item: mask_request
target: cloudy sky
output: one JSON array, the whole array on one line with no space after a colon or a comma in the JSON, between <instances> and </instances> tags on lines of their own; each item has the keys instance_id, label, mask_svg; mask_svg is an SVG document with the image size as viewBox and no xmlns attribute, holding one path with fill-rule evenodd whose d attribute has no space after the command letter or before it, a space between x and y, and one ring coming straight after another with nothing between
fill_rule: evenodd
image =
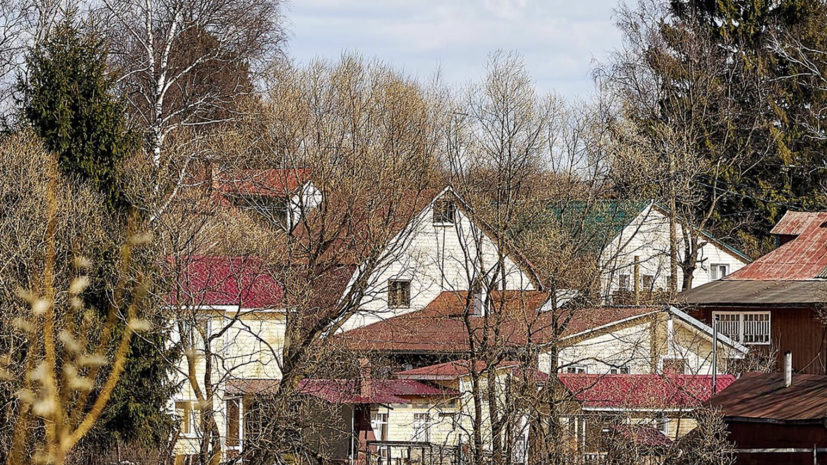
<instances>
[{"instance_id":1,"label":"cloudy sky","mask_svg":"<svg viewBox=\"0 0 827 465\"><path fill-rule=\"evenodd\" d=\"M555 91L569 98L588 95L593 88L590 73L595 60L601 60L619 43L620 35L612 22L613 12L618 0L292 0L285 11L291 33L289 52L302 63L317 57L336 58L344 51L358 51L369 57L377 57L422 78L430 77L438 67L448 82L464 83L484 75L487 55L497 49L516 50L523 54L527 66L540 90Z\"/></svg>"}]
</instances>

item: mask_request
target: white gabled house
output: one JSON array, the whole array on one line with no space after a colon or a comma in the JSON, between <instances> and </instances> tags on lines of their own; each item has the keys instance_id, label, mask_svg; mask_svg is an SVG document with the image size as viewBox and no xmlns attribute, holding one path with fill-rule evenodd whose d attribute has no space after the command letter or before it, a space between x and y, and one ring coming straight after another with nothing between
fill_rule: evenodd
<instances>
[{"instance_id":1,"label":"white gabled house","mask_svg":"<svg viewBox=\"0 0 827 465\"><path fill-rule=\"evenodd\" d=\"M565 207L568 211L556 212L573 232L578 241L588 244L599 257L598 267L602 274L601 292L605 302L612 302L620 296L631 294L637 291L647 293L668 290L670 277L670 223L668 211L654 201L597 200L592 202L576 202ZM751 261L748 256L703 231L691 286L695 287L719 279L741 268ZM685 255L685 237L688 233L679 220L677 227L678 261ZM678 267L677 283L679 290L683 282L683 271Z\"/></svg>"},{"instance_id":2,"label":"white gabled house","mask_svg":"<svg viewBox=\"0 0 827 465\"><path fill-rule=\"evenodd\" d=\"M395 249L384 252L385 261L369 279L369 288L360 306L360 312L352 317L342 328L347 331L389 318L423 309L443 292L469 290L480 287L502 290L535 290L542 287L530 267L514 250L502 250L504 269L500 270L497 244L487 225L473 218L472 209L448 186L435 196L399 233L401 240L393 241Z\"/></svg>"}]
</instances>

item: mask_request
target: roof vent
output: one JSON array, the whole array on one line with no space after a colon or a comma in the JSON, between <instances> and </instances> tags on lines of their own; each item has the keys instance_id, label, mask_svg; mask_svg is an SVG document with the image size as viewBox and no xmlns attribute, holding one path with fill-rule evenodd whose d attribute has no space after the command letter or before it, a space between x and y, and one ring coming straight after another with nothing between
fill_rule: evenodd
<instances>
[{"instance_id":1,"label":"roof vent","mask_svg":"<svg viewBox=\"0 0 827 465\"><path fill-rule=\"evenodd\" d=\"M792 354L789 350L785 352L784 361L784 379L785 387L790 387L792 383Z\"/></svg>"}]
</instances>

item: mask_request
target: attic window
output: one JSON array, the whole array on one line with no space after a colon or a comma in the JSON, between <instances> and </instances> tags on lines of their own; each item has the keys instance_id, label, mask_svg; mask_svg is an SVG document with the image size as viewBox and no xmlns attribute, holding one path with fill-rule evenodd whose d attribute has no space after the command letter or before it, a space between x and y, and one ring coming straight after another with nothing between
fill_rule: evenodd
<instances>
[{"instance_id":1,"label":"attic window","mask_svg":"<svg viewBox=\"0 0 827 465\"><path fill-rule=\"evenodd\" d=\"M729 264L711 264L709 272L711 281L717 280L723 278L729 274Z\"/></svg>"},{"instance_id":2,"label":"attic window","mask_svg":"<svg viewBox=\"0 0 827 465\"><path fill-rule=\"evenodd\" d=\"M288 221L288 203L286 199L277 197L261 196L239 196L234 198L235 205L239 208L253 211L269 224L276 225L287 229Z\"/></svg>"},{"instance_id":3,"label":"attic window","mask_svg":"<svg viewBox=\"0 0 827 465\"><path fill-rule=\"evenodd\" d=\"M434 202L433 213L433 224L438 225L454 225L456 214L456 205L453 201L445 199L441 199Z\"/></svg>"},{"instance_id":4,"label":"attic window","mask_svg":"<svg viewBox=\"0 0 827 465\"><path fill-rule=\"evenodd\" d=\"M396 280L391 280L388 284L388 306L391 308L410 308L410 281Z\"/></svg>"}]
</instances>

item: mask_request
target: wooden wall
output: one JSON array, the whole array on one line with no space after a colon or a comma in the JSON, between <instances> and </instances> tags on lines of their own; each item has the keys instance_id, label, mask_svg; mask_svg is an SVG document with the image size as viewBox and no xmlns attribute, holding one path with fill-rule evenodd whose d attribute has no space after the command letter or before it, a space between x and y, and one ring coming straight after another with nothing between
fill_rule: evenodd
<instances>
[{"instance_id":1,"label":"wooden wall","mask_svg":"<svg viewBox=\"0 0 827 465\"><path fill-rule=\"evenodd\" d=\"M825 337L827 333L827 327L815 308L728 307L724 308L703 307L699 309L689 310L691 315L706 323L711 325L712 311L771 311L771 330L772 346L756 345L748 345L748 349L759 351L777 350L777 367L779 371L783 368L783 357L786 350L791 350L793 355L793 368L795 372L811 374L827 374L827 346Z\"/></svg>"}]
</instances>

